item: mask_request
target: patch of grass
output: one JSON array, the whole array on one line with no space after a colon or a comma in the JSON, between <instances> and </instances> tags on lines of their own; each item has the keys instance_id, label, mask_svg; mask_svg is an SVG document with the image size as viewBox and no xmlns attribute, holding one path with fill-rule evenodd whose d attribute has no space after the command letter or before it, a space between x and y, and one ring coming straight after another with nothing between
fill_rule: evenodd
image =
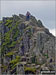
<instances>
[{"instance_id":1,"label":"patch of grass","mask_svg":"<svg viewBox=\"0 0 56 75\"><path fill-rule=\"evenodd\" d=\"M11 68L12 71L17 65L18 64L20 64L20 61L21 57L20 56L16 56L16 59L10 61L11 66L10 64Z\"/></svg>"},{"instance_id":2,"label":"patch of grass","mask_svg":"<svg viewBox=\"0 0 56 75\"><path fill-rule=\"evenodd\" d=\"M36 68L28 67L24 67L24 71L31 71L35 73L36 72Z\"/></svg>"},{"instance_id":3,"label":"patch of grass","mask_svg":"<svg viewBox=\"0 0 56 75\"><path fill-rule=\"evenodd\" d=\"M9 56L14 55L14 52L9 52L4 56Z\"/></svg>"},{"instance_id":4,"label":"patch of grass","mask_svg":"<svg viewBox=\"0 0 56 75\"><path fill-rule=\"evenodd\" d=\"M17 28L14 35L13 34L13 39L16 39L19 34L19 30Z\"/></svg>"},{"instance_id":5,"label":"patch of grass","mask_svg":"<svg viewBox=\"0 0 56 75\"><path fill-rule=\"evenodd\" d=\"M12 20L6 20L5 26L7 26L12 23Z\"/></svg>"},{"instance_id":6,"label":"patch of grass","mask_svg":"<svg viewBox=\"0 0 56 75\"><path fill-rule=\"evenodd\" d=\"M12 26L12 24L8 25L8 28L11 28Z\"/></svg>"},{"instance_id":7,"label":"patch of grass","mask_svg":"<svg viewBox=\"0 0 56 75\"><path fill-rule=\"evenodd\" d=\"M3 21L0 21L0 25L2 22Z\"/></svg>"},{"instance_id":8,"label":"patch of grass","mask_svg":"<svg viewBox=\"0 0 56 75\"><path fill-rule=\"evenodd\" d=\"M4 46L8 44L9 42L10 44L10 35L8 31L7 33L5 33L4 41L2 45Z\"/></svg>"},{"instance_id":9,"label":"patch of grass","mask_svg":"<svg viewBox=\"0 0 56 75\"><path fill-rule=\"evenodd\" d=\"M8 46L10 47L14 47L16 45L16 41L14 41Z\"/></svg>"},{"instance_id":10,"label":"patch of grass","mask_svg":"<svg viewBox=\"0 0 56 75\"><path fill-rule=\"evenodd\" d=\"M20 62L20 58L22 58L20 56L16 56L16 59L10 61L11 64L16 64L16 63Z\"/></svg>"}]
</instances>

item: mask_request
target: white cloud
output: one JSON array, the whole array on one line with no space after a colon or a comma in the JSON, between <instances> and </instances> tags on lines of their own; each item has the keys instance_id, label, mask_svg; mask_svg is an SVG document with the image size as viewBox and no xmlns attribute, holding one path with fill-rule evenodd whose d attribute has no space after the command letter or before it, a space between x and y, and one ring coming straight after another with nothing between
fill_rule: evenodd
<instances>
[{"instance_id":1,"label":"white cloud","mask_svg":"<svg viewBox=\"0 0 56 75\"><path fill-rule=\"evenodd\" d=\"M56 36L56 32L55 34L56 30L56 29L51 29L49 30L51 34L52 33L55 37Z\"/></svg>"}]
</instances>

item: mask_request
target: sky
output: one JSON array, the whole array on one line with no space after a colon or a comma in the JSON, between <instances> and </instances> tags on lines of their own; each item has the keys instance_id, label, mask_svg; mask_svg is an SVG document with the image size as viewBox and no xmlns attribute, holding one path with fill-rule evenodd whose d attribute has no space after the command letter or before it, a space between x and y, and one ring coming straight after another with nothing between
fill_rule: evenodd
<instances>
[{"instance_id":1,"label":"sky","mask_svg":"<svg viewBox=\"0 0 56 75\"><path fill-rule=\"evenodd\" d=\"M31 14L31 15L35 16L38 21L40 19L45 27L49 29L50 32L54 35L55 35L55 0L51 1L53 0L50 1L46 0L47 1L42 0L44 1L40 0L41 1L37 0L39 1L19 1L13 0L15 1L8 1L10 0L7 1L3 0L5 1L1 1L1 15L0 19L2 19L2 17L9 17L13 15L14 14L19 15L20 14L24 14L25 15L28 10Z\"/></svg>"}]
</instances>

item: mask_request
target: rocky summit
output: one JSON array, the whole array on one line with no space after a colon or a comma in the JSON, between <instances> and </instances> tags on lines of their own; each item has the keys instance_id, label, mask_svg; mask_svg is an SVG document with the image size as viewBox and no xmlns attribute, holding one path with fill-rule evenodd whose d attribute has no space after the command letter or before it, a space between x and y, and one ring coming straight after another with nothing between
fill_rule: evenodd
<instances>
[{"instance_id":1,"label":"rocky summit","mask_svg":"<svg viewBox=\"0 0 56 75\"><path fill-rule=\"evenodd\" d=\"M1 39L0 50L1 48L0 55L1 55L0 57L1 63L0 61L1 73L3 75L3 74L8 75L8 74L13 75L11 74L15 75L17 74L22 75L27 75L25 74L29 75L32 74L37 75L41 74L41 71L45 70L49 71L51 70L55 70L55 36L52 35L46 27L42 24L41 20L38 20L28 12L27 11L26 15L21 14L17 15L13 15L12 17L3 17L3 18L0 22L0 31Z\"/></svg>"}]
</instances>

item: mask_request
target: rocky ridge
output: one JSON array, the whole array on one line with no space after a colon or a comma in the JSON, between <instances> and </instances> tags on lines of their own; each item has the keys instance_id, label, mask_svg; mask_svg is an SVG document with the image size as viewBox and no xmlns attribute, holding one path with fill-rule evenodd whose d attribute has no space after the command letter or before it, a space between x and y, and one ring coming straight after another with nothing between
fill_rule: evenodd
<instances>
[{"instance_id":1,"label":"rocky ridge","mask_svg":"<svg viewBox=\"0 0 56 75\"><path fill-rule=\"evenodd\" d=\"M26 16L21 14L18 15L20 16L14 15L11 17L3 17L2 21L0 21L0 25L1 27L0 31L1 35L1 63L2 75L3 73L8 74L8 73L12 74L16 74L14 73L21 74L25 74L27 73L36 74L38 69L39 72L42 68L42 70L45 69L43 70L47 69L45 67L47 67L49 71L50 70L55 70L55 66L54 68L55 62L54 64L55 60L55 37L50 33L48 29L44 27L44 26L40 20L36 20L36 18L34 16L30 15L28 19L27 14ZM43 68L43 64L45 64L45 65ZM49 63L49 65L46 64ZM51 66L52 68L49 67ZM36 67L37 65L37 69ZM32 67L29 67L30 66Z\"/></svg>"}]
</instances>

